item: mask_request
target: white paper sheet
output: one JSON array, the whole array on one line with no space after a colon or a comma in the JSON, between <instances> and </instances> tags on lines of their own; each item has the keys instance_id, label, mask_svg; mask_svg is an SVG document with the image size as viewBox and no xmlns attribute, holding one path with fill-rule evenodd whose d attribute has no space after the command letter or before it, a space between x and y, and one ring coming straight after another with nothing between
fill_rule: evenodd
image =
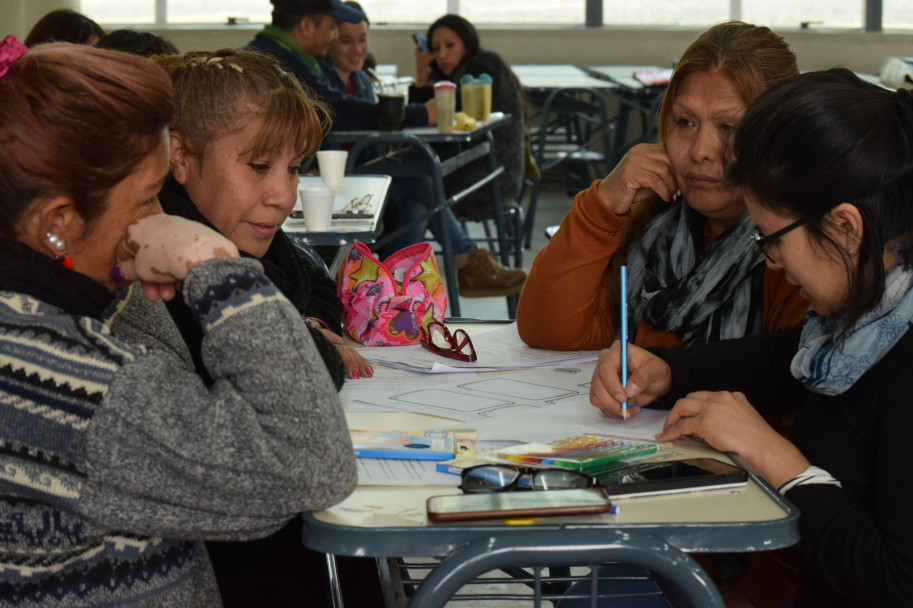
<instances>
[{"instance_id":1,"label":"white paper sheet","mask_svg":"<svg viewBox=\"0 0 913 608\"><path fill-rule=\"evenodd\" d=\"M460 485L460 477L452 474L437 472L436 467L436 461L420 460L361 458L357 458L358 485L404 486L425 486L434 485L454 487Z\"/></svg>"},{"instance_id":2,"label":"white paper sheet","mask_svg":"<svg viewBox=\"0 0 913 608\"><path fill-rule=\"evenodd\" d=\"M474 362L463 362L437 355L418 345L380 348L375 347L359 349L360 353L371 362L380 363L405 370L436 374L441 373L522 369L543 366L574 364L590 361L595 361L598 357L598 351L557 351L529 348L519 337L515 322L498 329L489 331L473 336L471 325L467 329L476 351L478 360Z\"/></svg>"},{"instance_id":3,"label":"white paper sheet","mask_svg":"<svg viewBox=\"0 0 913 608\"><path fill-rule=\"evenodd\" d=\"M589 388L595 363L578 365L547 367L497 374L452 374L447 376L409 373L398 370L375 370L375 377L364 381L347 382L340 395L346 411L358 411L360 404L365 403L400 411L427 414L465 422L510 415L523 416L554 404L576 401L589 404Z\"/></svg>"}]
</instances>

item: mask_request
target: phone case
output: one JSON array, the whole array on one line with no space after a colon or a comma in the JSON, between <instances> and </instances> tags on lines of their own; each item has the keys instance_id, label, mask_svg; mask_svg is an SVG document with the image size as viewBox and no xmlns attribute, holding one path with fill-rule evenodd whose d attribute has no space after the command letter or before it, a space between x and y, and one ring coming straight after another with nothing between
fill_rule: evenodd
<instances>
[{"instance_id":1,"label":"phone case","mask_svg":"<svg viewBox=\"0 0 913 608\"><path fill-rule=\"evenodd\" d=\"M609 495L613 498L632 496L643 496L716 489L741 487L747 484L748 474L744 469L710 458L678 460L634 465L609 474L616 475L623 472L626 477L613 482L601 476L597 478L607 485ZM655 479L639 478L654 472L660 473Z\"/></svg>"},{"instance_id":2,"label":"phone case","mask_svg":"<svg viewBox=\"0 0 913 608\"><path fill-rule=\"evenodd\" d=\"M613 506L604 487L582 489L539 491L504 492L439 496L430 497L426 504L428 519L433 522L443 522L488 519L503 519L527 517L539 517L563 515L594 514L608 512Z\"/></svg>"}]
</instances>

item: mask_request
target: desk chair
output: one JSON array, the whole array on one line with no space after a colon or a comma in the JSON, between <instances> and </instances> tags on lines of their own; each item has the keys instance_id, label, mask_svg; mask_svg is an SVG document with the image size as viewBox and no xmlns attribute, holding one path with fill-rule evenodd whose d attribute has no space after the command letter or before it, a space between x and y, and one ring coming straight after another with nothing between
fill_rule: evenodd
<instances>
[{"instance_id":1,"label":"desk chair","mask_svg":"<svg viewBox=\"0 0 913 608\"><path fill-rule=\"evenodd\" d=\"M565 529L510 534L500 537L482 538L452 552L428 574L409 602L409 608L442 608L448 601L494 599L532 599L535 608L542 606L542 601L559 602L587 599L589 607L611 605L611 599L630 599L643 593L613 590L611 580L598 580L597 567L604 562L617 562L641 566L649 571L662 592L652 591L649 596L666 598L671 606L699 608L723 607L724 603L718 591L707 575L691 557L653 536L613 530L600 531ZM490 594L460 595L456 592L467 584L490 583L492 579L477 579L479 575L497 569L529 575L522 581L531 587L532 594L507 596ZM578 581L589 582L587 595L566 596L566 584ZM570 567L588 566L591 572L582 576L563 575ZM542 575L545 567L562 573L556 578Z\"/></svg>"},{"instance_id":2,"label":"desk chair","mask_svg":"<svg viewBox=\"0 0 913 608\"><path fill-rule=\"evenodd\" d=\"M596 89L566 87L551 90L544 99L538 112L540 124L532 130L530 143L532 158L541 174L560 165L565 169L568 188L575 192L588 187L593 178L604 176L608 169L607 157L611 155L610 135L614 131L617 118L609 119L605 99ZM530 195L523 227L525 248L530 248L536 207L541 178L525 180L524 187L529 187ZM535 98L530 98L531 103L536 104Z\"/></svg>"}]
</instances>

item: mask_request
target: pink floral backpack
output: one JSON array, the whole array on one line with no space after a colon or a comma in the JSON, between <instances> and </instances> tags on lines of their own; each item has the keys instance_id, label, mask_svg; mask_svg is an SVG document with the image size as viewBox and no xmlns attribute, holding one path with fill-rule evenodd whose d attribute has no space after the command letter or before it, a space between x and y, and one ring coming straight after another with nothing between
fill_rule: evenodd
<instances>
[{"instance_id":1,"label":"pink floral backpack","mask_svg":"<svg viewBox=\"0 0 913 608\"><path fill-rule=\"evenodd\" d=\"M337 274L337 291L343 307L343 323L350 336L364 345L374 346L415 344L421 340L421 329L433 321L442 322L446 311L446 294L431 246L425 242L414 244L400 250L390 256L383 262L379 261L363 243L355 240Z\"/></svg>"}]
</instances>

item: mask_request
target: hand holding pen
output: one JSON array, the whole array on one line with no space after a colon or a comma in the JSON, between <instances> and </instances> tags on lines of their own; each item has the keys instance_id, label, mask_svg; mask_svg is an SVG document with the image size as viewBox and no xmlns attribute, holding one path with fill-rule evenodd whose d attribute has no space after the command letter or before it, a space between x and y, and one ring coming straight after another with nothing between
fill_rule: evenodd
<instances>
[{"instance_id":1,"label":"hand holding pen","mask_svg":"<svg viewBox=\"0 0 913 608\"><path fill-rule=\"evenodd\" d=\"M616 341L613 345L601 352L593 376L590 391L590 403L601 410L608 417L623 419L622 403L627 402L627 417L635 416L642 407L648 405L667 392L671 385L671 370L663 360L648 351L631 344L627 345L628 377L626 387L621 383L621 341Z\"/></svg>"}]
</instances>

